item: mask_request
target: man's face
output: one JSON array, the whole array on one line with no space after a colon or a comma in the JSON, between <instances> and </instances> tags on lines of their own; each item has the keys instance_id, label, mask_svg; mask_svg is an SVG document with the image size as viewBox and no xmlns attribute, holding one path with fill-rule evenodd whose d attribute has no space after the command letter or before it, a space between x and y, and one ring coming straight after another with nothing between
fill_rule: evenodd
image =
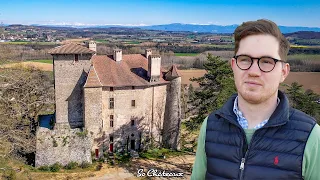
<instances>
[{"instance_id":1,"label":"man's face","mask_svg":"<svg viewBox=\"0 0 320 180\"><path fill-rule=\"evenodd\" d=\"M280 83L284 81L288 74L290 70L290 66L286 62L283 66L281 62L277 62L274 68L271 72L264 72L260 70L257 63L258 59L255 59L251 67L247 70L241 70L236 64L236 60L232 57L231 64L234 74L235 84L239 95L246 101L253 104L259 104L266 101L271 97L277 95L277 91ZM279 43L276 38L270 35L266 35L251 35L241 40L239 45L239 49L236 55L247 55L251 57L258 58L264 56L268 56L277 59L281 59L279 55Z\"/></svg>"}]
</instances>

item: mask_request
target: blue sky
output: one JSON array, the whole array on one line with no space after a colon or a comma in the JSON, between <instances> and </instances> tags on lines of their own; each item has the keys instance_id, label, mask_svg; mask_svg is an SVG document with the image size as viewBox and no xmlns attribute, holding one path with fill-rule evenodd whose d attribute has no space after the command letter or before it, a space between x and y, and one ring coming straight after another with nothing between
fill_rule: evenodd
<instances>
[{"instance_id":1,"label":"blue sky","mask_svg":"<svg viewBox=\"0 0 320 180\"><path fill-rule=\"evenodd\" d=\"M213 1L191 0L130 0L112 0L108 1L92 0L79 1L75 0L23 0L0 0L0 22L7 24L64 24L100 24L147 25L175 23L212 24L223 25L240 24L245 21L265 18L275 21L278 25L295 26L320 27L320 0L316 1L292 0L268 0L264 1L260 0L225 0Z\"/></svg>"}]
</instances>

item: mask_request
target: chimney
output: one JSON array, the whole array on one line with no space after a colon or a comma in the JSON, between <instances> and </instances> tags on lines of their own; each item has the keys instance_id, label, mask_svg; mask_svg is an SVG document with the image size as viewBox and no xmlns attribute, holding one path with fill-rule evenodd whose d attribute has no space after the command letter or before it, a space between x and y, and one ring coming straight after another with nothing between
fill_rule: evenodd
<instances>
[{"instance_id":1,"label":"chimney","mask_svg":"<svg viewBox=\"0 0 320 180\"><path fill-rule=\"evenodd\" d=\"M120 62L122 59L122 50L120 49L114 49L113 58L116 62Z\"/></svg>"},{"instance_id":2,"label":"chimney","mask_svg":"<svg viewBox=\"0 0 320 180\"><path fill-rule=\"evenodd\" d=\"M148 57L152 54L152 50L150 49L145 49L145 56L148 60Z\"/></svg>"},{"instance_id":3,"label":"chimney","mask_svg":"<svg viewBox=\"0 0 320 180\"><path fill-rule=\"evenodd\" d=\"M88 48L91 50L96 52L96 42L94 41L90 41L88 45Z\"/></svg>"},{"instance_id":4,"label":"chimney","mask_svg":"<svg viewBox=\"0 0 320 180\"><path fill-rule=\"evenodd\" d=\"M150 78L150 82L156 82L160 80L160 76L161 60L161 56L159 55L149 55L148 60L148 77Z\"/></svg>"}]
</instances>

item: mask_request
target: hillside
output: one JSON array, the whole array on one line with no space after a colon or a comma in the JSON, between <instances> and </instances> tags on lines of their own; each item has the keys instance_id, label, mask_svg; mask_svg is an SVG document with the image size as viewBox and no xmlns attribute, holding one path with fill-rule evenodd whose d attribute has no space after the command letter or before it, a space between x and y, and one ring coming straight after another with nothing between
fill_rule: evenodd
<instances>
[{"instance_id":1,"label":"hillside","mask_svg":"<svg viewBox=\"0 0 320 180\"><path fill-rule=\"evenodd\" d=\"M297 31L299 32L289 33L284 34L286 38L287 37L290 37L302 39L320 39L320 32L308 31Z\"/></svg>"}]
</instances>

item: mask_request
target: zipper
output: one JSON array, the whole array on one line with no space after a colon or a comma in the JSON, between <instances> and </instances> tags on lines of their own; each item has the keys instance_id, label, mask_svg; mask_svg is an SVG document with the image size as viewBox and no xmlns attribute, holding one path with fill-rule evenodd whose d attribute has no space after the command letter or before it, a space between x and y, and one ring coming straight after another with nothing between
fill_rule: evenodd
<instances>
[{"instance_id":1,"label":"zipper","mask_svg":"<svg viewBox=\"0 0 320 180\"><path fill-rule=\"evenodd\" d=\"M240 176L240 180L244 179L243 178L243 175L245 162L245 158L242 158L242 160L240 166L240 171L241 169ZM247 153L247 152L246 151L246 153Z\"/></svg>"}]
</instances>

